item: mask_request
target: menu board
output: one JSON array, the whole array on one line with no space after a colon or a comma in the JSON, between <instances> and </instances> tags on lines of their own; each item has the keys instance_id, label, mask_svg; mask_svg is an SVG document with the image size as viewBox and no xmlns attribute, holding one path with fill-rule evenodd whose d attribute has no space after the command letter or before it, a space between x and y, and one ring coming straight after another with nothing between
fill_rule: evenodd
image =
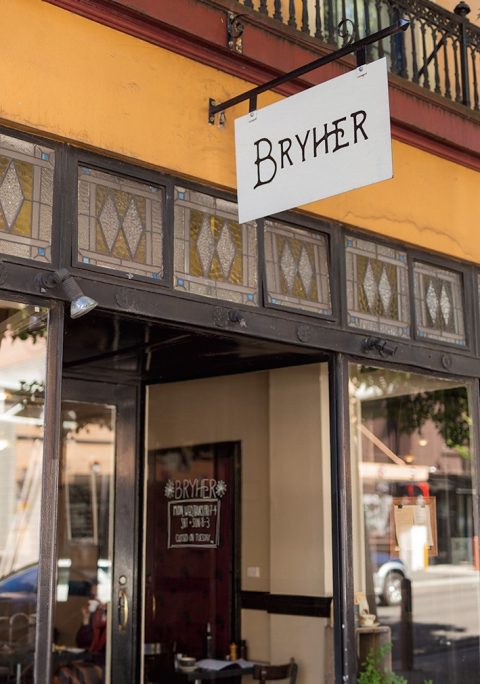
<instances>
[{"instance_id":1,"label":"menu board","mask_svg":"<svg viewBox=\"0 0 480 684\"><path fill-rule=\"evenodd\" d=\"M174 501L168 503L168 548L183 547L204 547L217 548L219 541L220 508L221 502L214 499L190 499L192 500Z\"/></svg>"},{"instance_id":2,"label":"menu board","mask_svg":"<svg viewBox=\"0 0 480 684\"><path fill-rule=\"evenodd\" d=\"M227 486L225 482L209 478L194 478L196 479L168 480L163 491L168 500L167 530L168 538L167 544L168 548L180 548L184 547L199 548L218 548L219 543L221 498L226 492Z\"/></svg>"},{"instance_id":3,"label":"menu board","mask_svg":"<svg viewBox=\"0 0 480 684\"><path fill-rule=\"evenodd\" d=\"M415 550L419 543L428 551L428 557L438 555L436 516L436 497L399 497L393 499L392 517L394 537L392 541L394 556L401 551L407 552Z\"/></svg>"}]
</instances>

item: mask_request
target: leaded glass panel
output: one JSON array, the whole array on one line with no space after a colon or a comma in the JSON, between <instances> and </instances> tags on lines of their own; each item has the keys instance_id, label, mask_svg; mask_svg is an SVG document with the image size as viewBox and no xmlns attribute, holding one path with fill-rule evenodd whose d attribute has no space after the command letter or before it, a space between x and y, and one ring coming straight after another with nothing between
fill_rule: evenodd
<instances>
[{"instance_id":1,"label":"leaded glass panel","mask_svg":"<svg viewBox=\"0 0 480 684\"><path fill-rule=\"evenodd\" d=\"M420 262L414 262L414 290L416 321L416 331L418 336L463 346L466 344L465 334L461 276L457 273Z\"/></svg>"},{"instance_id":2,"label":"leaded glass panel","mask_svg":"<svg viewBox=\"0 0 480 684\"><path fill-rule=\"evenodd\" d=\"M45 262L51 262L52 211L54 167L55 155L53 150L45 146L7 136L2 134L0 138L0 253Z\"/></svg>"},{"instance_id":3,"label":"leaded glass panel","mask_svg":"<svg viewBox=\"0 0 480 684\"><path fill-rule=\"evenodd\" d=\"M242 304L256 304L258 300L257 287L257 242L255 221L239 225L236 204L222 199L183 188L176 187L175 195L174 286L177 290L235 302Z\"/></svg>"},{"instance_id":4,"label":"leaded glass panel","mask_svg":"<svg viewBox=\"0 0 480 684\"><path fill-rule=\"evenodd\" d=\"M408 269L406 253L380 244L347 236L345 240L347 299L348 321L349 326L399 337L410 337L410 315L408 297Z\"/></svg>"},{"instance_id":5,"label":"leaded glass panel","mask_svg":"<svg viewBox=\"0 0 480 684\"><path fill-rule=\"evenodd\" d=\"M164 196L161 188L85 167L79 167L78 185L78 262L153 279L161 279L164 273L163 258L163 212Z\"/></svg>"},{"instance_id":6,"label":"leaded glass panel","mask_svg":"<svg viewBox=\"0 0 480 684\"><path fill-rule=\"evenodd\" d=\"M265 254L267 297L268 303L286 306L320 314L332 314L330 291L327 246L327 238L322 234L297 228L275 221L265 221Z\"/></svg>"}]
</instances>

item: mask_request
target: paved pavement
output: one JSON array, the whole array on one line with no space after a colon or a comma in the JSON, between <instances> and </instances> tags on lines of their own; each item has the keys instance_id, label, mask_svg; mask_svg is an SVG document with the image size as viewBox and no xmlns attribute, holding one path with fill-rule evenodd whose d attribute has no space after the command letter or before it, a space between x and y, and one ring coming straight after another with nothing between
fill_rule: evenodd
<instances>
[{"instance_id":1,"label":"paved pavement","mask_svg":"<svg viewBox=\"0 0 480 684\"><path fill-rule=\"evenodd\" d=\"M392 631L394 672L404 675L409 684L421 684L430 679L437 684L480 684L480 573L467 566L438 565L412 574L412 620L414 652L413 657L413 672L402 669L402 639L405 633L401 628L401 607L378 606L377 611L380 623L391 626Z\"/></svg>"}]
</instances>

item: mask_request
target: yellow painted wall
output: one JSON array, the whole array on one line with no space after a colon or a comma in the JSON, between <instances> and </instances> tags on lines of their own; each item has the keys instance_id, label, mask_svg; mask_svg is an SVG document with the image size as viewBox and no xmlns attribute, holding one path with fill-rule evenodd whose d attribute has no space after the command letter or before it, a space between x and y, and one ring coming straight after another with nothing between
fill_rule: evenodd
<instances>
[{"instance_id":1,"label":"yellow painted wall","mask_svg":"<svg viewBox=\"0 0 480 684\"><path fill-rule=\"evenodd\" d=\"M480 7L478 3L473 0L467 0L467 5L469 5L471 11L468 15L468 19L473 23L480 25ZM436 0L436 3L451 12L453 12L455 8L458 4L460 0Z\"/></svg>"},{"instance_id":2,"label":"yellow painted wall","mask_svg":"<svg viewBox=\"0 0 480 684\"><path fill-rule=\"evenodd\" d=\"M245 104L229 111L227 126L223 129L207 125L208 97L214 97L218 101L246 90L251 85L228 75L37 0L0 0L2 23L2 40L0 118L4 123L59 137L144 164L231 189L235 188L233 117L246 112ZM310 205L308 210L363 228L453 256L480 263L480 242L472 237L480 222L480 203L470 201L479 191L479 175L471 170L394 141L393 148L395 179ZM278 97L270 92L260 98L260 106L273 101Z\"/></svg>"}]
</instances>

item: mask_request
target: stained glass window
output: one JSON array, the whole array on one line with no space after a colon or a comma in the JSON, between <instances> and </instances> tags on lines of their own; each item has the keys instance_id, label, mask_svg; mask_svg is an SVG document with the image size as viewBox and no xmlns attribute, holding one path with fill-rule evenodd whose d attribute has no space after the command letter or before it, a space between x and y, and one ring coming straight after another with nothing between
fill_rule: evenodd
<instances>
[{"instance_id":1,"label":"stained glass window","mask_svg":"<svg viewBox=\"0 0 480 684\"><path fill-rule=\"evenodd\" d=\"M275 221L265 221L265 253L267 300L271 304L281 305L321 314L332 314L330 293L326 236L318 233L300 229Z\"/></svg>"},{"instance_id":2,"label":"stained glass window","mask_svg":"<svg viewBox=\"0 0 480 684\"><path fill-rule=\"evenodd\" d=\"M0 253L46 262L51 261L52 214L54 165L54 151L47 147L5 135L0 135Z\"/></svg>"},{"instance_id":3,"label":"stained glass window","mask_svg":"<svg viewBox=\"0 0 480 684\"><path fill-rule=\"evenodd\" d=\"M418 336L462 346L466 345L465 334L461 276L454 272L420 262L414 262L414 289L416 320L416 331Z\"/></svg>"},{"instance_id":4,"label":"stained glass window","mask_svg":"<svg viewBox=\"0 0 480 684\"><path fill-rule=\"evenodd\" d=\"M178 290L244 304L256 304L258 300L257 289L257 243L255 222L239 224L236 204L222 199L187 189L177 187L175 193L174 287Z\"/></svg>"},{"instance_id":5,"label":"stained glass window","mask_svg":"<svg viewBox=\"0 0 480 684\"><path fill-rule=\"evenodd\" d=\"M400 337L410 337L410 315L408 297L408 272L407 257L405 252L364 240L347 236L345 242L348 326Z\"/></svg>"},{"instance_id":6,"label":"stained glass window","mask_svg":"<svg viewBox=\"0 0 480 684\"><path fill-rule=\"evenodd\" d=\"M78 190L78 262L153 279L161 279L164 273L163 262L163 189L147 184L81 166L79 170Z\"/></svg>"}]
</instances>

